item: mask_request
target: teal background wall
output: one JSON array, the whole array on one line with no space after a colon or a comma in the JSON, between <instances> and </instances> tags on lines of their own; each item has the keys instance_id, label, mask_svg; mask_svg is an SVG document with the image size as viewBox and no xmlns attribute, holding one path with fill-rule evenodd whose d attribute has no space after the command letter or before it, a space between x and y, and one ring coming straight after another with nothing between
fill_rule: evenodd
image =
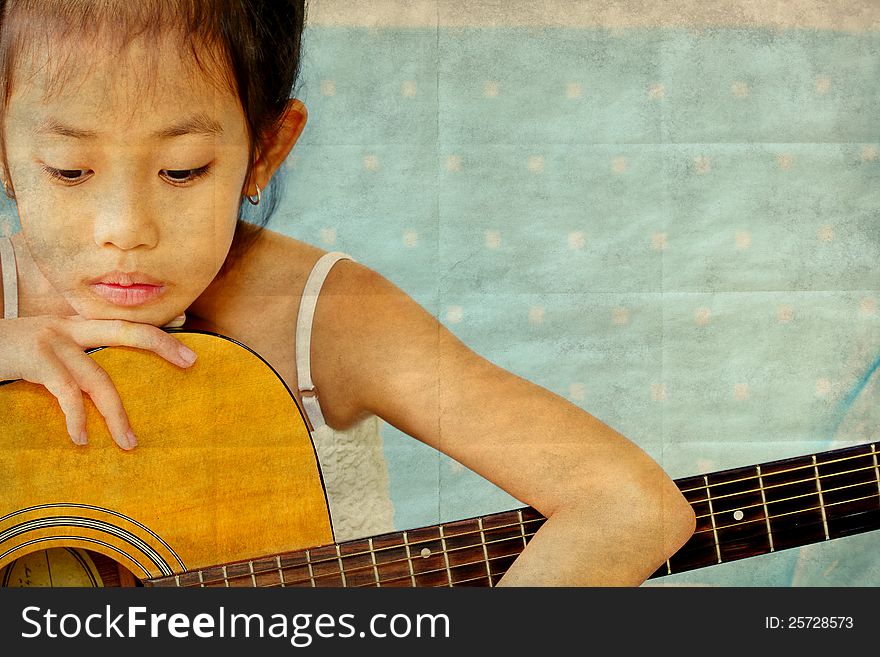
<instances>
[{"instance_id":1,"label":"teal background wall","mask_svg":"<svg viewBox=\"0 0 880 657\"><path fill-rule=\"evenodd\" d=\"M876 358L880 350L878 299L880 240L880 168L877 121L880 104L880 33L807 29L721 28L374 28L317 26L307 30L300 97L310 111L310 121L288 164L286 197L275 227L322 248L345 251L398 284L480 354L580 405L639 444L675 478L876 439ZM459 465L386 425L382 428L399 529L516 507L519 503ZM657 583L727 585L880 584L875 533L664 578Z\"/></svg>"}]
</instances>

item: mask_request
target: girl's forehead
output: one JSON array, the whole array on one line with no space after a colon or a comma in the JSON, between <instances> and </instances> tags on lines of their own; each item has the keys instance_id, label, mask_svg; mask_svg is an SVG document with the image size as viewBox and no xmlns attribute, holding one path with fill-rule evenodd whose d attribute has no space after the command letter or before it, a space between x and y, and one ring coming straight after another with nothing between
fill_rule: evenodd
<instances>
[{"instance_id":1,"label":"girl's forehead","mask_svg":"<svg viewBox=\"0 0 880 657\"><path fill-rule=\"evenodd\" d=\"M176 124L185 117L197 117L203 125L225 126L216 132L227 138L240 134L243 118L238 99L225 84L219 83L216 75L199 67L184 48L157 48L140 40L135 40L122 52L96 44L71 57L54 49L34 50L31 60L15 78L6 110L6 123L9 128L23 130L36 137L57 135L76 130L85 133L140 136L151 135Z\"/></svg>"},{"instance_id":2,"label":"girl's forehead","mask_svg":"<svg viewBox=\"0 0 880 657\"><path fill-rule=\"evenodd\" d=\"M82 43L70 36L52 36L31 42L15 59L7 81L9 103L24 100L30 104L104 106L136 104L149 109L172 102L190 101L199 97L207 97L212 102L222 102L224 95L235 101L233 85L220 57L206 48L202 53L187 46L174 34L163 34L157 41L152 38L136 37L123 41L108 35Z\"/></svg>"}]
</instances>

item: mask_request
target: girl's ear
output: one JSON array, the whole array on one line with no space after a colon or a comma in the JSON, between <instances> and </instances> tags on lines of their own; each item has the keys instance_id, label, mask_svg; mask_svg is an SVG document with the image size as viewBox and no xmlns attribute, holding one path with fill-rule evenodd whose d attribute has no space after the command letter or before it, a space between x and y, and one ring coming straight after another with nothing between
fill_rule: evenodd
<instances>
[{"instance_id":1,"label":"girl's ear","mask_svg":"<svg viewBox=\"0 0 880 657\"><path fill-rule=\"evenodd\" d=\"M252 196L256 194L255 184L260 186L261 190L265 188L272 176L288 155L301 134L307 122L308 113L302 101L294 98L289 100L276 133L260 146L250 177L245 186L245 193Z\"/></svg>"}]
</instances>

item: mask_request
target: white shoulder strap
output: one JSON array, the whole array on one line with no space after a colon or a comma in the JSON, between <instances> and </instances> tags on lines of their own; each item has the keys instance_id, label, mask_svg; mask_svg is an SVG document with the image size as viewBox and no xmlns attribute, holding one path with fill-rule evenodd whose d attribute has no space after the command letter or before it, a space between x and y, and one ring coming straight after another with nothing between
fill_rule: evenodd
<instances>
[{"instance_id":1,"label":"white shoulder strap","mask_svg":"<svg viewBox=\"0 0 880 657\"><path fill-rule=\"evenodd\" d=\"M0 236L0 267L2 272L4 301L4 308L3 319L12 319L18 317L18 301L17 270L14 251L10 237Z\"/></svg>"},{"instance_id":2,"label":"white shoulder strap","mask_svg":"<svg viewBox=\"0 0 880 657\"><path fill-rule=\"evenodd\" d=\"M310 374L310 342L312 326L319 292L330 270L336 262L342 259L355 260L350 256L341 252L328 252L318 259L308 277L302 293L297 319L295 344L297 375L304 410L315 431L325 423Z\"/></svg>"}]
</instances>

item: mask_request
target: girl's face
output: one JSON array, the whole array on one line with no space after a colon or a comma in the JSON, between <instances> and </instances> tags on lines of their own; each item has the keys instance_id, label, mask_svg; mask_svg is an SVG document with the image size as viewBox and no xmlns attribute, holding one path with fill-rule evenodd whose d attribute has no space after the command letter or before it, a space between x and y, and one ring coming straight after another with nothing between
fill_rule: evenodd
<instances>
[{"instance_id":1,"label":"girl's face","mask_svg":"<svg viewBox=\"0 0 880 657\"><path fill-rule=\"evenodd\" d=\"M52 85L45 65L52 56L51 50L35 57L14 80L3 126L9 179L15 195L24 239L36 266L79 315L88 318L117 318L162 326L184 310L206 289L221 267L231 245L248 162L248 140L244 114L235 95L201 71L172 40L148 45L136 40L124 53L88 46L88 55L74 56L67 65L79 68L59 89ZM101 294L100 281L112 281L112 272L126 272L162 285L159 294L126 306Z\"/></svg>"}]
</instances>

